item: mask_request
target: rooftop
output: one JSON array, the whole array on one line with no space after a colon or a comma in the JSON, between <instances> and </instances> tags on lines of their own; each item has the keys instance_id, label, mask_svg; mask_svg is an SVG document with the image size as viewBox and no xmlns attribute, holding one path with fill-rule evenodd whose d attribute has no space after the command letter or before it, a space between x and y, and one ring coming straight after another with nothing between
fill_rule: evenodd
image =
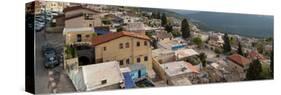
<instances>
[{"instance_id":1,"label":"rooftop","mask_svg":"<svg viewBox=\"0 0 281 95\"><path fill-rule=\"evenodd\" d=\"M80 28L64 28L63 30L63 34L65 34L69 32L92 32L95 30L91 27L82 27Z\"/></svg>"},{"instance_id":2,"label":"rooftop","mask_svg":"<svg viewBox=\"0 0 281 95\"><path fill-rule=\"evenodd\" d=\"M176 62L171 62L162 64L160 65L164 70L168 76L172 77L173 76L184 74L191 73L198 73L199 71L191 64L187 62L183 61L174 61Z\"/></svg>"},{"instance_id":3,"label":"rooftop","mask_svg":"<svg viewBox=\"0 0 281 95\"><path fill-rule=\"evenodd\" d=\"M178 59L184 58L195 55L199 55L198 54L195 50L191 49L180 49L175 51L175 55L176 55Z\"/></svg>"},{"instance_id":4,"label":"rooftop","mask_svg":"<svg viewBox=\"0 0 281 95\"><path fill-rule=\"evenodd\" d=\"M117 61L113 61L109 62L97 64L82 66L81 68L85 85L86 85L86 89L87 91L96 89L104 87L115 84L119 83L123 81L123 77L120 70L119 65ZM104 84L102 84L102 80L103 81L106 80L106 83Z\"/></svg>"},{"instance_id":5,"label":"rooftop","mask_svg":"<svg viewBox=\"0 0 281 95\"><path fill-rule=\"evenodd\" d=\"M156 37L159 39L172 38L174 36L170 33L165 32L167 31L158 31L160 32L156 32Z\"/></svg>"},{"instance_id":6,"label":"rooftop","mask_svg":"<svg viewBox=\"0 0 281 95\"><path fill-rule=\"evenodd\" d=\"M243 67L244 65L249 64L250 64L250 60L238 54L234 54L227 57L227 58L231 61Z\"/></svg>"},{"instance_id":7,"label":"rooftop","mask_svg":"<svg viewBox=\"0 0 281 95\"><path fill-rule=\"evenodd\" d=\"M92 42L93 46L96 46L100 44L105 43L118 38L126 36L131 37L132 37L140 39L149 40L150 38L148 36L139 34L132 32L111 32L109 33L104 35L98 36L93 38Z\"/></svg>"}]
</instances>

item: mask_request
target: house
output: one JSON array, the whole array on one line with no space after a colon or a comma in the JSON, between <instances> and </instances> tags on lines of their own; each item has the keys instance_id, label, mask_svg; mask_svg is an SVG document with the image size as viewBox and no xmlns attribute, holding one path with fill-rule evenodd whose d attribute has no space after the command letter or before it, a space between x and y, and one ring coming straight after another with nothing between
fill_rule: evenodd
<instances>
[{"instance_id":1,"label":"house","mask_svg":"<svg viewBox=\"0 0 281 95\"><path fill-rule=\"evenodd\" d=\"M165 63L160 65L162 69L164 72L164 77L165 75L164 82L165 80L168 85L190 85L191 83L189 79L192 79L195 75L199 73L198 69L197 69L189 63L184 61L174 61L176 62L171 62Z\"/></svg>"},{"instance_id":2,"label":"house","mask_svg":"<svg viewBox=\"0 0 281 95\"><path fill-rule=\"evenodd\" d=\"M176 50L175 53L176 59L179 60L192 56L197 55L198 55L200 54L195 51L196 50L190 49L178 49L180 50Z\"/></svg>"},{"instance_id":3,"label":"house","mask_svg":"<svg viewBox=\"0 0 281 95\"><path fill-rule=\"evenodd\" d=\"M145 35L141 35L133 32L112 32L107 34L95 37L92 40L92 47L94 48L95 52L95 61L96 63L100 63L114 60L118 60L121 67L123 67L127 65L127 64L131 64L140 63L145 64L148 69L148 70L152 68L151 64L152 62L152 58L151 49L150 42L149 44L150 39L149 37Z\"/></svg>"},{"instance_id":4,"label":"house","mask_svg":"<svg viewBox=\"0 0 281 95\"><path fill-rule=\"evenodd\" d=\"M145 34L145 28L144 23L140 22L134 22L132 23L127 23L126 27L125 25L124 28L125 30L129 32L134 32L142 34Z\"/></svg>"},{"instance_id":5,"label":"house","mask_svg":"<svg viewBox=\"0 0 281 95\"><path fill-rule=\"evenodd\" d=\"M156 62L157 60L160 64L174 61L176 60L175 52L171 50L165 49L163 49L159 48L161 49L156 49L152 50L152 57L156 59Z\"/></svg>"},{"instance_id":6,"label":"house","mask_svg":"<svg viewBox=\"0 0 281 95\"><path fill-rule=\"evenodd\" d=\"M251 59L252 60L256 59L261 60L266 60L266 58L261 54L256 51L252 51L247 54L247 58Z\"/></svg>"},{"instance_id":7,"label":"house","mask_svg":"<svg viewBox=\"0 0 281 95\"><path fill-rule=\"evenodd\" d=\"M57 2L49 1L45 1L45 10L55 12L62 13L64 8L66 8L69 4L70 3L62 2Z\"/></svg>"},{"instance_id":8,"label":"house","mask_svg":"<svg viewBox=\"0 0 281 95\"><path fill-rule=\"evenodd\" d=\"M99 14L100 14L100 12L95 10L84 7L84 6L79 5L77 6L68 7L64 8L63 13L62 15L55 18L55 21L59 23L60 23L61 19L64 20L64 24L66 28L89 27L97 26L101 26L101 22Z\"/></svg>"},{"instance_id":9,"label":"house","mask_svg":"<svg viewBox=\"0 0 281 95\"><path fill-rule=\"evenodd\" d=\"M124 78L120 70L120 68L117 61L110 61L112 62L107 62L100 64L95 64L82 66L77 70L70 73L69 72L69 76L77 91L90 91L97 90L112 89L116 89L123 88L124 86Z\"/></svg>"},{"instance_id":10,"label":"house","mask_svg":"<svg viewBox=\"0 0 281 95\"><path fill-rule=\"evenodd\" d=\"M187 44L186 45L186 41L181 38L175 38L171 40L167 40L159 41L158 44L159 49L160 48L172 50L174 51L179 49L186 48Z\"/></svg>"},{"instance_id":11,"label":"house","mask_svg":"<svg viewBox=\"0 0 281 95\"><path fill-rule=\"evenodd\" d=\"M250 60L238 54L234 54L227 57L227 60L228 58L227 62L230 63L231 66L235 68L235 70L239 72L240 74L240 79L242 80L246 78L246 74L247 70L248 69L251 62Z\"/></svg>"},{"instance_id":12,"label":"house","mask_svg":"<svg viewBox=\"0 0 281 95\"><path fill-rule=\"evenodd\" d=\"M156 35L156 39L159 41L162 41L165 40L163 41L168 40L172 40L173 39L173 35L171 33L167 33L167 31L157 31L155 37Z\"/></svg>"},{"instance_id":13,"label":"house","mask_svg":"<svg viewBox=\"0 0 281 95\"><path fill-rule=\"evenodd\" d=\"M224 41L222 37L223 34L219 33L210 32L209 34L209 38L208 43L209 44L212 46L217 47L222 47L224 43Z\"/></svg>"},{"instance_id":14,"label":"house","mask_svg":"<svg viewBox=\"0 0 281 95\"><path fill-rule=\"evenodd\" d=\"M77 43L82 43L86 42L87 43L91 43L91 41L93 37L94 29L89 27L85 27L83 28L64 28L63 33L63 34L65 38L65 44L68 45L74 44Z\"/></svg>"}]
</instances>

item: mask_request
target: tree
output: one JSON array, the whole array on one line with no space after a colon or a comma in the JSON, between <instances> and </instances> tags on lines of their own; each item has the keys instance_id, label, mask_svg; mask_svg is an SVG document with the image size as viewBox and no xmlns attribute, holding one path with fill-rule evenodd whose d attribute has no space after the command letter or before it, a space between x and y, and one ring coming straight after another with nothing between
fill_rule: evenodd
<instances>
[{"instance_id":1,"label":"tree","mask_svg":"<svg viewBox=\"0 0 281 95\"><path fill-rule=\"evenodd\" d=\"M241 44L239 41L238 46L237 53L241 55L244 55Z\"/></svg>"},{"instance_id":2,"label":"tree","mask_svg":"<svg viewBox=\"0 0 281 95\"><path fill-rule=\"evenodd\" d=\"M201 47L203 43L202 39L200 37L196 37L192 39L193 44L194 43L199 47Z\"/></svg>"},{"instance_id":3,"label":"tree","mask_svg":"<svg viewBox=\"0 0 281 95\"><path fill-rule=\"evenodd\" d=\"M160 12L157 12L156 17L156 19L160 19L161 17L161 16Z\"/></svg>"},{"instance_id":4,"label":"tree","mask_svg":"<svg viewBox=\"0 0 281 95\"><path fill-rule=\"evenodd\" d=\"M161 24L162 26L166 26L167 24L167 18L164 12L161 17Z\"/></svg>"},{"instance_id":5,"label":"tree","mask_svg":"<svg viewBox=\"0 0 281 95\"><path fill-rule=\"evenodd\" d=\"M190 31L189 24L187 20L188 19L183 19L181 25L182 38L186 39L186 38L190 37Z\"/></svg>"},{"instance_id":6,"label":"tree","mask_svg":"<svg viewBox=\"0 0 281 95\"><path fill-rule=\"evenodd\" d=\"M152 40L152 46L155 48L153 49L157 49L158 48L157 44L157 40L155 39Z\"/></svg>"},{"instance_id":7,"label":"tree","mask_svg":"<svg viewBox=\"0 0 281 95\"><path fill-rule=\"evenodd\" d=\"M167 32L169 33L173 31L173 26L171 25L165 25L165 27L164 27Z\"/></svg>"},{"instance_id":8,"label":"tree","mask_svg":"<svg viewBox=\"0 0 281 95\"><path fill-rule=\"evenodd\" d=\"M255 60L251 63L250 64L249 69L247 71L246 76L247 80L256 80L261 78L262 66L259 60L257 59Z\"/></svg>"},{"instance_id":9,"label":"tree","mask_svg":"<svg viewBox=\"0 0 281 95\"><path fill-rule=\"evenodd\" d=\"M231 47L228 35L229 34L225 33L223 38L224 42L223 47L225 53L227 53L231 51Z\"/></svg>"},{"instance_id":10,"label":"tree","mask_svg":"<svg viewBox=\"0 0 281 95\"><path fill-rule=\"evenodd\" d=\"M204 67L206 67L207 60L206 62L207 55L206 54L202 52L202 53L199 54L199 59L201 60L203 68Z\"/></svg>"}]
</instances>

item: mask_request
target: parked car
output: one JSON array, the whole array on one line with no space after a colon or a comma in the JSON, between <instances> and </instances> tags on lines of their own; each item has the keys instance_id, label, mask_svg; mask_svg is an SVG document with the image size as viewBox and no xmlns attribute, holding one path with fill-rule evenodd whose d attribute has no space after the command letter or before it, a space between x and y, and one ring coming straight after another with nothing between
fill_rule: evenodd
<instances>
[{"instance_id":1,"label":"parked car","mask_svg":"<svg viewBox=\"0 0 281 95\"><path fill-rule=\"evenodd\" d=\"M42 48L44 59L44 66L47 68L53 68L57 66L58 64L59 66L59 60L57 56L56 49L53 48L48 46L43 46Z\"/></svg>"}]
</instances>

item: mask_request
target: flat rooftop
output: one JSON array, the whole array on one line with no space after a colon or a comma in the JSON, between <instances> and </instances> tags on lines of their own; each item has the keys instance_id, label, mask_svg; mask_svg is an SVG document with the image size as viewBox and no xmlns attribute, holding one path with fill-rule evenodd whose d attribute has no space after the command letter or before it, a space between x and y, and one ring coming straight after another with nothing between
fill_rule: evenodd
<instances>
[{"instance_id":1,"label":"flat rooftop","mask_svg":"<svg viewBox=\"0 0 281 95\"><path fill-rule=\"evenodd\" d=\"M165 63L160 65L164 71L165 71L167 75L171 77L174 76L184 74L196 72L198 72L198 70L193 66L189 63L184 61L174 61L176 62L171 62Z\"/></svg>"},{"instance_id":2,"label":"flat rooftop","mask_svg":"<svg viewBox=\"0 0 281 95\"><path fill-rule=\"evenodd\" d=\"M86 86L86 90L88 91L104 87L115 84L117 84L123 81L123 76L120 70L120 69L119 65L117 61L110 61L112 62L108 62L96 64L83 66L81 68L84 81L84 82ZM106 83L104 84L102 84L102 80L103 81L106 80Z\"/></svg>"}]
</instances>

